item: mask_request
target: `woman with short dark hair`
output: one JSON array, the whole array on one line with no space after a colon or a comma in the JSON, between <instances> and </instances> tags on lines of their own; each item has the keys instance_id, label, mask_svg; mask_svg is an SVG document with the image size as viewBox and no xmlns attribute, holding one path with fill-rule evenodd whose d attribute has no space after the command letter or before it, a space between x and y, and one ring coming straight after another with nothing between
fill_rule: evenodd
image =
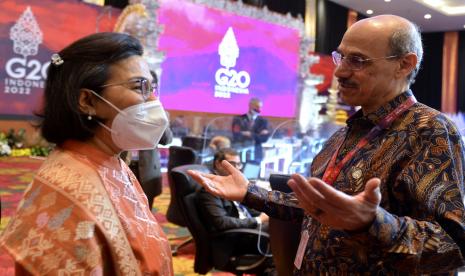
<instances>
[{"instance_id":1,"label":"woman with short dark hair","mask_svg":"<svg viewBox=\"0 0 465 276\"><path fill-rule=\"evenodd\" d=\"M3 233L0 244L14 259L18 274L50 275L72 273L91 275L173 275L170 247L164 234L148 207L147 200L138 182L127 166L118 156L121 151L151 149L156 146L168 123L164 110L157 97L149 67L142 57L143 49L139 41L129 35L117 33L98 33L80 39L53 56L48 72L42 109L38 114L41 118L40 126L42 134L48 141L57 144L56 148L41 167L26 191L17 213Z\"/></svg>"}]
</instances>

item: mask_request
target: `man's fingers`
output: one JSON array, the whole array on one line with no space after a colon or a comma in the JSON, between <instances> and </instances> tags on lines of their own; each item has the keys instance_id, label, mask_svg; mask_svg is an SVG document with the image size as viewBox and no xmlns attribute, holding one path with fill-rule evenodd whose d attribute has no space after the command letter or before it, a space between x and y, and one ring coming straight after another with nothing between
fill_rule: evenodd
<instances>
[{"instance_id":1,"label":"man's fingers","mask_svg":"<svg viewBox=\"0 0 465 276\"><path fill-rule=\"evenodd\" d=\"M192 177L197 180L208 179L213 180L211 179L215 178L215 175L206 173L198 172L200 171L191 170L187 170L187 173Z\"/></svg>"},{"instance_id":2,"label":"man's fingers","mask_svg":"<svg viewBox=\"0 0 465 276\"><path fill-rule=\"evenodd\" d=\"M344 204L348 203L351 199L352 198L348 195L344 193L337 190L320 179L313 177L309 179L309 183L320 193L321 193L326 200L330 203L337 205Z\"/></svg>"},{"instance_id":3,"label":"man's fingers","mask_svg":"<svg viewBox=\"0 0 465 276\"><path fill-rule=\"evenodd\" d=\"M319 210L323 211L318 213L323 213L336 214L341 213L341 206L344 204L349 204L350 197L342 192L338 191L321 180L316 178L311 178L307 181L304 177L296 175L294 179L297 179L301 186L303 186L305 182L305 198L309 200L315 208L321 209Z\"/></svg>"},{"instance_id":4,"label":"man's fingers","mask_svg":"<svg viewBox=\"0 0 465 276\"><path fill-rule=\"evenodd\" d=\"M200 175L201 174L197 171L193 170L187 170L187 174L189 175L196 180L201 180Z\"/></svg>"},{"instance_id":5,"label":"man's fingers","mask_svg":"<svg viewBox=\"0 0 465 276\"><path fill-rule=\"evenodd\" d=\"M222 162L220 163L222 167L232 175L236 174L237 172L241 172L239 171L232 165L226 160L222 160Z\"/></svg>"},{"instance_id":6,"label":"man's fingers","mask_svg":"<svg viewBox=\"0 0 465 276\"><path fill-rule=\"evenodd\" d=\"M293 190L295 194L299 201L298 202L298 206L304 209L307 214L312 216L313 217L318 219L327 211L320 208L316 205L314 201L309 198L307 192L305 192L305 188L302 188L303 183L299 184L293 179L288 180L288 184ZM311 186L307 183L304 184L309 186Z\"/></svg>"},{"instance_id":7,"label":"man's fingers","mask_svg":"<svg viewBox=\"0 0 465 276\"><path fill-rule=\"evenodd\" d=\"M298 174L295 174L290 177L296 181L297 186L301 192L303 197L306 198L311 201L315 204L318 201L324 200L325 199L324 195L323 195L310 184L309 184L308 180L303 177L303 176Z\"/></svg>"},{"instance_id":8,"label":"man's fingers","mask_svg":"<svg viewBox=\"0 0 465 276\"><path fill-rule=\"evenodd\" d=\"M300 175L296 174L291 176L291 180L289 180L288 185L292 188L296 195L299 200L299 205L306 210L312 214L316 216L315 211L317 211L319 216L323 211L326 212L331 209L323 195L316 190L313 186L309 184L305 178ZM319 211L316 210L319 209Z\"/></svg>"},{"instance_id":9,"label":"man's fingers","mask_svg":"<svg viewBox=\"0 0 465 276\"><path fill-rule=\"evenodd\" d=\"M192 177L207 190L212 192L216 194L218 191L216 186L213 182L212 180L214 176L214 175L209 174L205 174L197 171L192 170L188 170L187 173Z\"/></svg>"},{"instance_id":10,"label":"man's fingers","mask_svg":"<svg viewBox=\"0 0 465 276\"><path fill-rule=\"evenodd\" d=\"M365 199L369 202L377 205L381 202L381 198L380 185L381 182L379 178L371 178L367 183L365 187Z\"/></svg>"},{"instance_id":11,"label":"man's fingers","mask_svg":"<svg viewBox=\"0 0 465 276\"><path fill-rule=\"evenodd\" d=\"M302 192L300 186L295 180L291 179L288 182L289 187L292 189L295 195L295 196L298 200L298 206L299 206L305 210L307 210L311 209L310 203L312 203L305 197L305 193Z\"/></svg>"}]
</instances>

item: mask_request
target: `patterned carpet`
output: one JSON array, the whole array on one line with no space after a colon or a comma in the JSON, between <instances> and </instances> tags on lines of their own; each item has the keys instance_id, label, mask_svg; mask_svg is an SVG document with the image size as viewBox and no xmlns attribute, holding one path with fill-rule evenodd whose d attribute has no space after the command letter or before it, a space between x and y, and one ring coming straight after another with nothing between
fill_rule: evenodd
<instances>
[{"instance_id":1,"label":"patterned carpet","mask_svg":"<svg viewBox=\"0 0 465 276\"><path fill-rule=\"evenodd\" d=\"M16 207L21 197L24 190L41 164L42 160L25 157L0 157L0 195L2 204L0 228L0 233L6 226L12 215L14 215ZM164 185L162 195L156 198L154 204L153 212L158 221L162 226L169 239L172 246L173 247L182 242L184 236L189 234L186 228L179 227L168 222L165 216L170 198L170 194L167 185ZM177 256L173 258L174 271L176 276L187 275L197 275L193 270L194 247L193 243L188 245L179 251ZM0 253L0 275L7 276L14 275L14 269L13 264L7 255ZM228 276L234 274L217 272L206 275L219 276Z\"/></svg>"}]
</instances>

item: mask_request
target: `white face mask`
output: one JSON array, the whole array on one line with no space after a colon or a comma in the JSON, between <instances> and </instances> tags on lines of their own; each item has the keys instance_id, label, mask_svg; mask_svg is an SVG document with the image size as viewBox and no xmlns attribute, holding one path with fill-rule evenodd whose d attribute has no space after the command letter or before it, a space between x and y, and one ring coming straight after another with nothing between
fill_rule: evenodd
<instances>
[{"instance_id":1,"label":"white face mask","mask_svg":"<svg viewBox=\"0 0 465 276\"><path fill-rule=\"evenodd\" d=\"M122 150L137 150L154 149L159 142L164 132L168 125L168 119L161 103L159 100L146 102L128 107L123 110L121 110L104 98L92 91L92 93L113 107L118 113L114 119L110 128L100 122L97 123L111 132L112 142Z\"/></svg>"}]
</instances>

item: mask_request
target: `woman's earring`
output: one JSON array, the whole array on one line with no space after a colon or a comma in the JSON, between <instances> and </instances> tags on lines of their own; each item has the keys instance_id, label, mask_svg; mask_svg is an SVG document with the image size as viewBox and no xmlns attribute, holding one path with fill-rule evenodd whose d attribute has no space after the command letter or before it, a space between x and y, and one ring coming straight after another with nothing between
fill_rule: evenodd
<instances>
[{"instance_id":1,"label":"woman's earring","mask_svg":"<svg viewBox=\"0 0 465 276\"><path fill-rule=\"evenodd\" d=\"M96 115L95 114L93 111L89 111L87 118L90 122L93 118L92 119L92 115Z\"/></svg>"}]
</instances>

